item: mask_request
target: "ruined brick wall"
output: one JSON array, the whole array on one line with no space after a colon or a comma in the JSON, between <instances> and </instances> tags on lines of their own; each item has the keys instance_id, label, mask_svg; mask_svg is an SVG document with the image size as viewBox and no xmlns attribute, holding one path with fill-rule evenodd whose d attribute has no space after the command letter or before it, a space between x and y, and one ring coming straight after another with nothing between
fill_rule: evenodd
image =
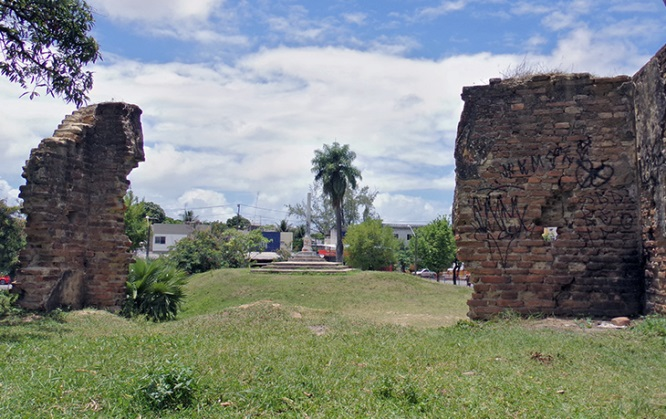
<instances>
[{"instance_id":1,"label":"ruined brick wall","mask_svg":"<svg viewBox=\"0 0 666 419\"><path fill-rule=\"evenodd\" d=\"M634 95L636 130L636 143L638 155L638 169L641 192L641 208L645 263L646 311L666 313L666 211L665 205L666 193L666 158L664 150L666 139L665 125L666 121L666 45L634 77L635 91Z\"/></svg>"},{"instance_id":2,"label":"ruined brick wall","mask_svg":"<svg viewBox=\"0 0 666 419\"><path fill-rule=\"evenodd\" d=\"M19 302L24 308L50 310L59 307L79 308L88 306L117 310L122 303L129 264L132 258L128 250L128 240L124 233L124 209L122 199L128 187L127 174L144 159L140 116L142 111L136 106L123 103L104 103L83 108L66 117L51 138L44 139L38 147L32 151L23 173L26 183L21 189L23 211L27 216L26 232L28 245L20 256L21 266L17 278L17 290L21 296Z\"/></svg>"},{"instance_id":3,"label":"ruined brick wall","mask_svg":"<svg viewBox=\"0 0 666 419\"><path fill-rule=\"evenodd\" d=\"M486 318L508 309L524 314L539 313L576 316L631 315L641 312L643 292L639 206L633 124L632 82L628 77L594 78L586 74L556 76L538 75L523 81L494 79L489 85L464 88L462 96L465 104L458 130L455 154L457 181L454 203L454 222L459 258L471 273L475 291L469 304L471 318ZM545 227L556 227L557 240L547 241L541 237Z\"/></svg>"}]
</instances>

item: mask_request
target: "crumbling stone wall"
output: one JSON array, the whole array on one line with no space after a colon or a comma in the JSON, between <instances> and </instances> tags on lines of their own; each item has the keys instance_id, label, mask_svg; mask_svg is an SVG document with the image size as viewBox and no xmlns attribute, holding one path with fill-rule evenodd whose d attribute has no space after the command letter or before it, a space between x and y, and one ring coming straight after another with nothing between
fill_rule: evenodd
<instances>
[{"instance_id":1,"label":"crumbling stone wall","mask_svg":"<svg viewBox=\"0 0 666 419\"><path fill-rule=\"evenodd\" d=\"M645 267L646 311L666 313L666 202L666 157L664 151L666 140L665 126L666 122L666 45L634 77L635 91L634 95L636 128L636 143L638 155L638 178L641 190L642 235L644 246Z\"/></svg>"},{"instance_id":2,"label":"crumbling stone wall","mask_svg":"<svg viewBox=\"0 0 666 419\"><path fill-rule=\"evenodd\" d=\"M26 183L21 189L23 211L27 216L26 232L28 245L20 256L21 266L17 278L17 290L21 296L19 302L24 308L50 310L59 307L80 308L86 306L117 310L122 303L129 264L132 258L124 231L124 215L123 198L129 184L126 175L144 159L142 131L140 119L141 111L137 106L121 103L103 103L83 108L66 117L51 138L44 139L38 147L32 151L23 173Z\"/></svg>"},{"instance_id":3,"label":"crumbling stone wall","mask_svg":"<svg viewBox=\"0 0 666 419\"><path fill-rule=\"evenodd\" d=\"M525 81L492 79L489 85L464 88L462 95L465 105L459 125L455 154L457 181L454 203L454 222L459 258L471 273L475 291L469 304L471 318L486 318L508 309L524 314L537 313L578 316L632 315L641 312L643 295L642 247L639 221L640 217L634 137L633 86L630 77L596 78L586 74L567 75L536 75ZM547 241L542 236L546 227L557 228L557 240Z\"/></svg>"}]
</instances>

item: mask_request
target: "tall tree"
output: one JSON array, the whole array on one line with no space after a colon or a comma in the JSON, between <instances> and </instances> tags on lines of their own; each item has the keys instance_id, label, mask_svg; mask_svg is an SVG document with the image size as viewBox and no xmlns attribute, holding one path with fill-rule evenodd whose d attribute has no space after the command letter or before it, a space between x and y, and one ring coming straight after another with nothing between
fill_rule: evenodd
<instances>
[{"instance_id":1,"label":"tall tree","mask_svg":"<svg viewBox=\"0 0 666 419\"><path fill-rule=\"evenodd\" d=\"M161 223L165 222L167 218L163 209L157 204L143 199L139 200L139 198L133 194L133 190L129 189L123 199L124 200L125 212L124 218L125 224L125 232L131 242L130 250L134 251L144 246L150 238L148 236L149 232L150 224Z\"/></svg>"},{"instance_id":2,"label":"tall tree","mask_svg":"<svg viewBox=\"0 0 666 419\"><path fill-rule=\"evenodd\" d=\"M21 250L25 247L26 243L24 228L25 222L19 215L19 208L15 207L7 206L5 200L0 200L0 274L13 274L19 264L18 256Z\"/></svg>"},{"instance_id":3,"label":"tall tree","mask_svg":"<svg viewBox=\"0 0 666 419\"><path fill-rule=\"evenodd\" d=\"M239 230L248 230L251 225L251 221L246 218L238 214L226 220L227 227L232 228Z\"/></svg>"},{"instance_id":4,"label":"tall tree","mask_svg":"<svg viewBox=\"0 0 666 419\"><path fill-rule=\"evenodd\" d=\"M0 0L0 73L11 81L19 84L24 89L28 89L31 85L30 98L38 96L37 89L44 88L47 94L61 96L67 101L80 106L87 101L87 92L92 88L93 80L92 72L82 70L86 64L96 62L100 57L98 43L89 34L94 24L93 14L89 6L83 0Z\"/></svg>"},{"instance_id":5,"label":"tall tree","mask_svg":"<svg viewBox=\"0 0 666 419\"><path fill-rule=\"evenodd\" d=\"M437 281L440 281L440 272L450 267L455 259L455 254L456 250L454 236L450 225L447 218L439 217L423 227L419 227L416 231L416 238L409 241L412 251L418 251L418 256L419 264L432 270L437 273ZM413 248L418 244L418 250Z\"/></svg>"},{"instance_id":6,"label":"tall tree","mask_svg":"<svg viewBox=\"0 0 666 419\"><path fill-rule=\"evenodd\" d=\"M357 180L362 179L360 170L352 164L356 157L356 153L350 150L347 144L341 146L338 142L334 142L331 146L324 144L322 150L315 150L315 156L312 161L312 171L315 175L315 181L321 181L324 194L330 197L335 213L337 238L336 247L336 261L343 262L343 247L342 232L344 195L349 186L352 190L357 188Z\"/></svg>"},{"instance_id":7,"label":"tall tree","mask_svg":"<svg viewBox=\"0 0 666 419\"><path fill-rule=\"evenodd\" d=\"M144 201L145 216L150 218L151 223L156 224L160 224L165 222L167 217L165 211L161 207L161 206L153 202L148 201Z\"/></svg>"},{"instance_id":8,"label":"tall tree","mask_svg":"<svg viewBox=\"0 0 666 419\"><path fill-rule=\"evenodd\" d=\"M129 189L123 199L125 208L124 220L125 226L125 232L131 243L130 250L134 251L146 245L148 245L149 223L146 217L145 201L141 201L134 195L132 190Z\"/></svg>"}]
</instances>

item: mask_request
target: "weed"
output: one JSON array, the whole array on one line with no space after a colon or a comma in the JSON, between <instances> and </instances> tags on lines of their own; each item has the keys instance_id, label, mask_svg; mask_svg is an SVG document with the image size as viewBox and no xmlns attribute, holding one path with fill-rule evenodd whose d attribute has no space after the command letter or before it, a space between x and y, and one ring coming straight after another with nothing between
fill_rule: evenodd
<instances>
[{"instance_id":1,"label":"weed","mask_svg":"<svg viewBox=\"0 0 666 419\"><path fill-rule=\"evenodd\" d=\"M185 408L193 404L195 400L195 391L196 383L192 369L184 366L176 362L167 361L162 364L158 364L153 370L142 378L143 383L140 389L141 394L151 410L163 410L167 409L178 410Z\"/></svg>"},{"instance_id":2,"label":"weed","mask_svg":"<svg viewBox=\"0 0 666 419\"><path fill-rule=\"evenodd\" d=\"M644 317L642 321L636 322L632 329L641 334L649 336L666 337L666 317L659 315L649 315Z\"/></svg>"},{"instance_id":3,"label":"weed","mask_svg":"<svg viewBox=\"0 0 666 419\"><path fill-rule=\"evenodd\" d=\"M18 298L18 294L13 294L3 289L0 293L0 318L8 315L15 314L19 314L20 310L15 304Z\"/></svg>"},{"instance_id":4,"label":"weed","mask_svg":"<svg viewBox=\"0 0 666 419\"><path fill-rule=\"evenodd\" d=\"M455 330L466 331L482 328L481 322L464 319L462 320L458 320L452 328Z\"/></svg>"},{"instance_id":5,"label":"weed","mask_svg":"<svg viewBox=\"0 0 666 419\"><path fill-rule=\"evenodd\" d=\"M64 323L65 321L65 312L64 310L60 308L56 308L47 314L47 317L52 320L58 323Z\"/></svg>"},{"instance_id":6,"label":"weed","mask_svg":"<svg viewBox=\"0 0 666 419\"><path fill-rule=\"evenodd\" d=\"M577 319L573 322L582 329L589 329L593 327L594 325L594 321L590 318L585 318L581 319Z\"/></svg>"}]
</instances>

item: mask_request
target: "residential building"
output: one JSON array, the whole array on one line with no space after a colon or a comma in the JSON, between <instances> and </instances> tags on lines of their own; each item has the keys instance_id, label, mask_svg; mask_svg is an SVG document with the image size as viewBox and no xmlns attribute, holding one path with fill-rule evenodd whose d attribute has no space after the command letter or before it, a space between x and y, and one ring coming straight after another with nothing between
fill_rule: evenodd
<instances>
[{"instance_id":1,"label":"residential building","mask_svg":"<svg viewBox=\"0 0 666 419\"><path fill-rule=\"evenodd\" d=\"M202 224L153 224L151 227L151 243L150 252L157 256L168 253L169 249L173 246L180 240L188 236L196 231L209 231L211 226Z\"/></svg>"}]
</instances>

